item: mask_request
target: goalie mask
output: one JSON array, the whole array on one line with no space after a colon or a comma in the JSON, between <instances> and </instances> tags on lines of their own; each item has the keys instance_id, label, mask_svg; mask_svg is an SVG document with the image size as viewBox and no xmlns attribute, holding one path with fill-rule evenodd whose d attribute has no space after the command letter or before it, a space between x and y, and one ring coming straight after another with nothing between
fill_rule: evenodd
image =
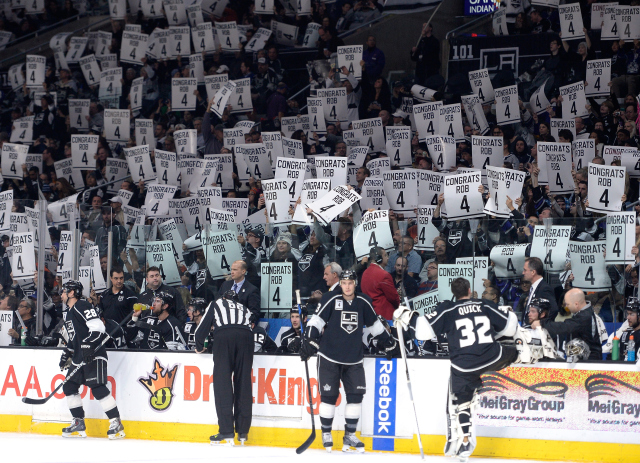
<instances>
[{"instance_id":1,"label":"goalie mask","mask_svg":"<svg viewBox=\"0 0 640 463\"><path fill-rule=\"evenodd\" d=\"M580 360L587 360L590 355L590 348L583 339L575 338L565 344L565 352L567 356L566 359L568 363L574 363Z\"/></svg>"}]
</instances>

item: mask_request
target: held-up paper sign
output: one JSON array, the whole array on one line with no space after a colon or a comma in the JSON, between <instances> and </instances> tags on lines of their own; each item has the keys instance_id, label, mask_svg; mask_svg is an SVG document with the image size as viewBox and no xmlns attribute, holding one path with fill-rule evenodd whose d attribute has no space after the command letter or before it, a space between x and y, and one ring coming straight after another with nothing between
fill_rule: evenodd
<instances>
[{"instance_id":1,"label":"held-up paper sign","mask_svg":"<svg viewBox=\"0 0 640 463\"><path fill-rule=\"evenodd\" d=\"M635 257L631 250L635 244L635 240L636 212L630 212L608 213L606 221L607 228L606 231L606 254L605 259L608 264L631 264L635 263Z\"/></svg>"},{"instance_id":2,"label":"held-up paper sign","mask_svg":"<svg viewBox=\"0 0 640 463\"><path fill-rule=\"evenodd\" d=\"M540 258L544 265L544 270L553 273L560 273L565 271L565 267L568 247L571 234L571 226L552 226L548 227L539 225L534 227L533 238L530 256Z\"/></svg>"},{"instance_id":3,"label":"held-up paper sign","mask_svg":"<svg viewBox=\"0 0 640 463\"><path fill-rule=\"evenodd\" d=\"M389 210L381 210L379 211L368 211L363 215L362 219L354 231L353 238L354 250L358 261L364 257L369 255L371 249L377 247L381 247L390 252L394 248L394 244L389 225Z\"/></svg>"},{"instance_id":4,"label":"held-up paper sign","mask_svg":"<svg viewBox=\"0 0 640 463\"><path fill-rule=\"evenodd\" d=\"M588 195L589 205L586 209L592 212L606 213L609 212L620 212L622 204L622 196L624 193L626 167L622 167L601 165L589 163L588 168L588 182L589 186Z\"/></svg>"},{"instance_id":5,"label":"held-up paper sign","mask_svg":"<svg viewBox=\"0 0 640 463\"><path fill-rule=\"evenodd\" d=\"M317 220L327 226L333 219L345 211L355 203L361 199L360 195L344 186L337 186L328 193L318 200L314 202L303 206L311 209Z\"/></svg>"}]
</instances>

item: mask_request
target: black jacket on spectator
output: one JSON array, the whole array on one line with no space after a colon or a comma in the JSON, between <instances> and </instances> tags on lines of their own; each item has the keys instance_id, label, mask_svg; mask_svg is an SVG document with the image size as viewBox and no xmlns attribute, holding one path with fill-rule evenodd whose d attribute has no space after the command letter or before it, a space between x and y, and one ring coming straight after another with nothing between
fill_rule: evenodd
<instances>
[{"instance_id":1,"label":"black jacket on spectator","mask_svg":"<svg viewBox=\"0 0 640 463\"><path fill-rule=\"evenodd\" d=\"M258 318L260 317L260 307L261 305L260 292L257 287L250 283L245 277L244 283L242 285L238 294L239 302L248 309ZM234 280L228 280L221 284L217 297L221 298L227 291L231 290L234 284Z\"/></svg>"},{"instance_id":2,"label":"black jacket on spectator","mask_svg":"<svg viewBox=\"0 0 640 463\"><path fill-rule=\"evenodd\" d=\"M182 297L180 293L176 288L168 286L163 283L155 290L147 289L138 295L138 302L151 306L155 298L155 293L159 291L165 291L171 293L174 297L176 306L175 311L171 310L168 312L175 317L183 324L187 321L187 315Z\"/></svg>"},{"instance_id":3,"label":"black jacket on spectator","mask_svg":"<svg viewBox=\"0 0 640 463\"><path fill-rule=\"evenodd\" d=\"M590 353L589 360L602 360L602 344L600 340L598 329L595 318L595 314L589 302L583 309L576 313L570 318L562 322L553 322L551 318L545 318L541 319L541 326L546 329L551 337L566 335L572 339L577 338L581 339L586 342L590 349ZM555 298L550 299L555 303Z\"/></svg>"}]
</instances>

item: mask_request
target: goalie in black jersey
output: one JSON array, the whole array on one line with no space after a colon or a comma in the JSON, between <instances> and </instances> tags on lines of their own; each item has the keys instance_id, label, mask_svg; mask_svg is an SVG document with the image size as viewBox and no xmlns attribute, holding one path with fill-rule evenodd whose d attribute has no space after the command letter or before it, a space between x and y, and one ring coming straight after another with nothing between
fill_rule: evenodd
<instances>
[{"instance_id":1,"label":"goalie in black jersey","mask_svg":"<svg viewBox=\"0 0 640 463\"><path fill-rule=\"evenodd\" d=\"M473 414L476 403L476 392L482 385L481 374L490 371L497 371L507 367L514 363L534 363L538 357L531 355L531 349L514 313L488 300L471 298L470 284L466 279L458 278L451 282L451 290L457 302L443 301L430 313L422 317L404 307L397 309L393 318L406 329L412 327L415 331L415 338L419 340L429 340L446 335L451 361L451 373L449 387L447 408L448 434L444 454L466 461L472 453L477 443L473 426ZM502 345L495 340L502 337L515 337L515 345Z\"/></svg>"},{"instance_id":2,"label":"goalie in black jersey","mask_svg":"<svg viewBox=\"0 0 640 463\"><path fill-rule=\"evenodd\" d=\"M323 295L317 311L308 322L304 340L300 349L300 354L303 361L318 352L318 381L321 398L319 412L324 447L330 452L333 445L331 430L341 380L344 386L347 404L345 410L346 425L343 441L343 451L351 451L364 452L364 445L355 435L357 426L361 413L361 405L366 389L365 374L363 366L364 346L362 339L364 326L371 327L371 334L378 339L377 345L390 354L397 344L386 330L376 315L369 297L362 294L356 294L356 273L350 270L341 272L340 281L341 292L330 292Z\"/></svg>"},{"instance_id":3,"label":"goalie in black jersey","mask_svg":"<svg viewBox=\"0 0 640 463\"><path fill-rule=\"evenodd\" d=\"M63 318L69 341L61 356L60 367L63 372L71 365L75 367L82 365L82 369L74 375L64 384L63 389L73 420L70 426L63 429L62 433L63 437L86 437L85 415L79 390L80 386L85 385L91 388L93 395L100 403L111 423L106 435L111 439L126 437L115 400L106 386L107 380L107 355L105 347L100 345L106 336L105 327L93 305L82 299L83 287L81 282L72 279L63 284L61 297L63 302Z\"/></svg>"}]
</instances>

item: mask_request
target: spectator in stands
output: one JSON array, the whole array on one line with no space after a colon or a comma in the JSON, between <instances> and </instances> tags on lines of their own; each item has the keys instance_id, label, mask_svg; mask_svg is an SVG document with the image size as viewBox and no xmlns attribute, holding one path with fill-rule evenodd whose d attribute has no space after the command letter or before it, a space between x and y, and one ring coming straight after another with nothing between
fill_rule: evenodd
<instances>
[{"instance_id":1,"label":"spectator in stands","mask_svg":"<svg viewBox=\"0 0 640 463\"><path fill-rule=\"evenodd\" d=\"M349 30L354 30L380 17L383 7L375 0L360 0L355 3L352 9L345 14L345 21L349 23Z\"/></svg>"},{"instance_id":2,"label":"spectator in stands","mask_svg":"<svg viewBox=\"0 0 640 463\"><path fill-rule=\"evenodd\" d=\"M337 262L332 262L326 266L325 266L323 278L328 288L328 292L335 291L340 291L339 285L340 277L343 269Z\"/></svg>"},{"instance_id":3,"label":"spectator in stands","mask_svg":"<svg viewBox=\"0 0 640 463\"><path fill-rule=\"evenodd\" d=\"M406 257L398 256L395 261L394 269L390 273L400 300L402 302L406 298L410 299L416 296L418 292L418 285L415 279L406 271L408 262Z\"/></svg>"},{"instance_id":4,"label":"spectator in stands","mask_svg":"<svg viewBox=\"0 0 640 463\"><path fill-rule=\"evenodd\" d=\"M572 317L561 322L553 322L555 316L551 315L547 318L546 317L532 322L530 326L534 329L540 327L545 328L553 340L558 336L566 336L572 339L582 339L588 346L590 350L589 360L602 360L602 343L600 339L600 328L596 319L596 315L590 303L585 300L584 292L579 289L575 288L568 291L564 297L564 305L572 315ZM553 304L556 302L555 297L549 300Z\"/></svg>"},{"instance_id":5,"label":"spectator in stands","mask_svg":"<svg viewBox=\"0 0 640 463\"><path fill-rule=\"evenodd\" d=\"M365 63L364 69L366 72L367 76L371 82L375 82L382 74L386 63L386 59L384 53L375 45L377 45L375 36L371 35L367 39L366 46L363 52L362 59ZM387 91L389 90L387 85Z\"/></svg>"},{"instance_id":6,"label":"spectator in stands","mask_svg":"<svg viewBox=\"0 0 640 463\"><path fill-rule=\"evenodd\" d=\"M344 44L343 40L338 37L335 31L330 28L326 27L322 27L318 31L320 39L318 41L318 59L326 59L330 57L332 53L337 53L337 46L343 46Z\"/></svg>"},{"instance_id":7,"label":"spectator in stands","mask_svg":"<svg viewBox=\"0 0 640 463\"><path fill-rule=\"evenodd\" d=\"M324 267L330 263L327 246L321 239L326 240L326 244L329 244L329 240L328 235L322 237L317 235L315 230L312 230L307 239L298 247L302 255L298 262L299 276L299 286L303 297L311 295L314 291L318 290L323 293L327 292L327 286L324 280Z\"/></svg>"},{"instance_id":8,"label":"spectator in stands","mask_svg":"<svg viewBox=\"0 0 640 463\"><path fill-rule=\"evenodd\" d=\"M632 49L626 53L626 72L618 77L612 78L611 85L612 91L618 99L623 98L628 94L637 95L640 88L640 40L634 40ZM620 41L621 49L624 45L624 41Z\"/></svg>"},{"instance_id":9,"label":"spectator in stands","mask_svg":"<svg viewBox=\"0 0 640 463\"><path fill-rule=\"evenodd\" d=\"M100 255L108 255L108 238L109 232L112 232L112 262L114 263L118 262L120 266L119 257L120 253L126 247L128 233L126 229L117 221L110 207L102 207L102 219L103 223L96 233L96 245L99 247Z\"/></svg>"},{"instance_id":10,"label":"spectator in stands","mask_svg":"<svg viewBox=\"0 0 640 463\"><path fill-rule=\"evenodd\" d=\"M396 260L400 255L406 258L408 262L407 273L413 278L417 278L419 275L422 268L422 260L416 251L413 249L414 245L414 240L409 236L403 236L401 240L397 243L397 249L391 252L389 256L389 261L385 269L387 272L391 273L396 265Z\"/></svg>"},{"instance_id":11,"label":"spectator in stands","mask_svg":"<svg viewBox=\"0 0 640 463\"><path fill-rule=\"evenodd\" d=\"M363 274L361 284L362 292L372 298L374 309L378 315L382 316L388 320L392 319L394 310L399 306L400 300L392 277L385 269L389 258L384 248L376 247L371 249L369 257L369 265Z\"/></svg>"},{"instance_id":12,"label":"spectator in stands","mask_svg":"<svg viewBox=\"0 0 640 463\"><path fill-rule=\"evenodd\" d=\"M283 81L277 84L275 93L268 97L267 102L267 109L266 113L268 119L273 120L276 127L280 127L280 119L286 116L288 108L286 97L288 90L288 86Z\"/></svg>"},{"instance_id":13,"label":"spectator in stands","mask_svg":"<svg viewBox=\"0 0 640 463\"><path fill-rule=\"evenodd\" d=\"M26 328L25 337L25 344L29 346L35 346L39 344L38 340L36 337L36 320L35 316L36 312L35 304L32 299L24 299L19 302L17 309L19 316ZM16 317L14 318L13 328L8 330L8 334L13 338L13 345L21 345L22 325Z\"/></svg>"},{"instance_id":14,"label":"spectator in stands","mask_svg":"<svg viewBox=\"0 0 640 463\"><path fill-rule=\"evenodd\" d=\"M417 84L424 86L427 78L438 73L440 69L440 45L438 39L433 36L433 26L429 23L424 23L422 29L421 38L417 46L412 48L411 53L411 60L416 62L416 67L415 72Z\"/></svg>"},{"instance_id":15,"label":"spectator in stands","mask_svg":"<svg viewBox=\"0 0 640 463\"><path fill-rule=\"evenodd\" d=\"M438 267L439 263L435 260L431 260L425 264L423 271L425 274L425 278L421 280L419 285L417 294L419 295L430 291L438 289ZM422 278L422 271L421 276Z\"/></svg>"},{"instance_id":16,"label":"spectator in stands","mask_svg":"<svg viewBox=\"0 0 640 463\"><path fill-rule=\"evenodd\" d=\"M538 9L532 8L529 13L529 15L531 26L530 33L535 34L539 34L548 32L551 28L551 25L548 19L544 18L543 17Z\"/></svg>"},{"instance_id":17,"label":"spectator in stands","mask_svg":"<svg viewBox=\"0 0 640 463\"><path fill-rule=\"evenodd\" d=\"M3 296L0 300L0 311L9 311L14 312L19 308L20 300L16 297L7 293L10 288L10 284L3 288Z\"/></svg>"}]
</instances>

